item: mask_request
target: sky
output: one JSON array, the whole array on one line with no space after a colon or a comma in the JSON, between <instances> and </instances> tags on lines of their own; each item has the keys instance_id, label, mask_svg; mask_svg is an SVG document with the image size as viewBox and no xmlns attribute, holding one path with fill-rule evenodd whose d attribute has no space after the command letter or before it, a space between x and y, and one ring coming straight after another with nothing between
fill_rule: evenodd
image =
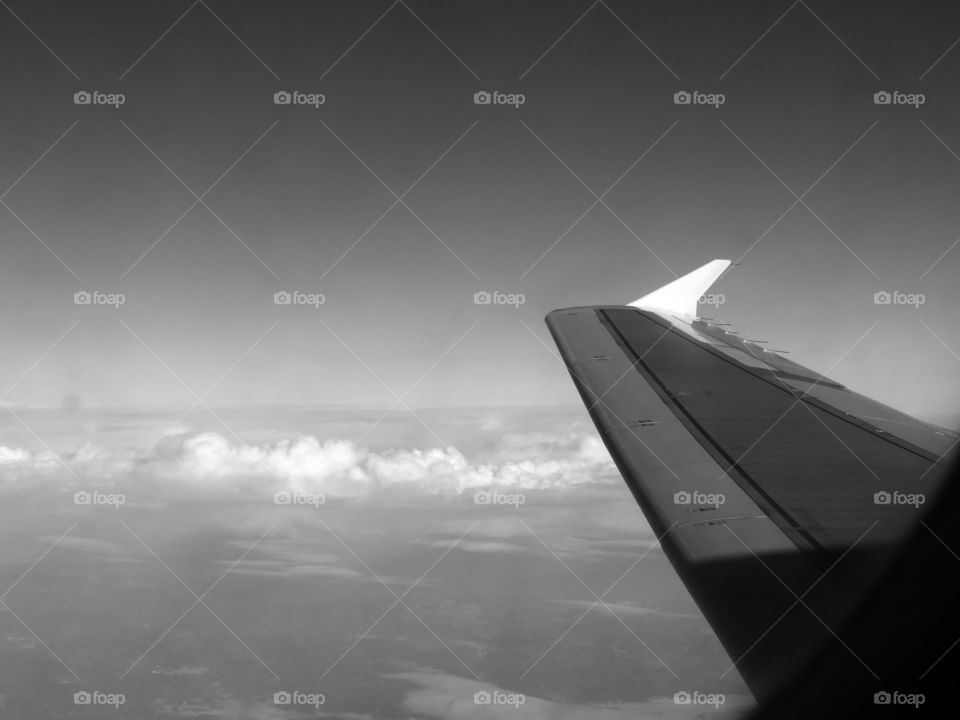
<instances>
[{"instance_id":1,"label":"sky","mask_svg":"<svg viewBox=\"0 0 960 720\"><path fill-rule=\"evenodd\" d=\"M725 300L709 314L880 401L952 425L960 396L960 333L951 313L957 302L960 167L955 82L960 52L952 50L960 22L950 3L908 4L739 3L736 7L693 3L291 2L278 6L210 1L198 3L7 3L0 17L3 119L0 224L1 331L8 340L0 370L4 402L20 407L187 407L200 396L209 406L336 405L489 406L575 405L579 401L541 320L554 307L629 301L718 256L741 262L714 288ZM874 92L923 93L923 105L874 105ZM123 105L73 104L79 91L123 94ZM475 305L475 291L522 295L523 304ZM923 295L924 304L874 305L879 291ZM523 94L523 104L474 104L479 91ZM273 104L278 90L324 96L323 104ZM123 297L123 304L75 305L74 293L83 291ZM679 91L724 95L722 104L674 104ZM274 292L301 292L313 305L274 305Z\"/></svg>"}]
</instances>

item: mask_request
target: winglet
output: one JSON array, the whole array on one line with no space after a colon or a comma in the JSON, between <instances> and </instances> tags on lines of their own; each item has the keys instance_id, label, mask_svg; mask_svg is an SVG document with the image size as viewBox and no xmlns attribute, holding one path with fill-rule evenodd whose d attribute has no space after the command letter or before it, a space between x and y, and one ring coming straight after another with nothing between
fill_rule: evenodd
<instances>
[{"instance_id":1,"label":"winglet","mask_svg":"<svg viewBox=\"0 0 960 720\"><path fill-rule=\"evenodd\" d=\"M732 262L730 260L715 259L699 268L628 304L641 309L663 310L696 317L698 300L716 281Z\"/></svg>"}]
</instances>

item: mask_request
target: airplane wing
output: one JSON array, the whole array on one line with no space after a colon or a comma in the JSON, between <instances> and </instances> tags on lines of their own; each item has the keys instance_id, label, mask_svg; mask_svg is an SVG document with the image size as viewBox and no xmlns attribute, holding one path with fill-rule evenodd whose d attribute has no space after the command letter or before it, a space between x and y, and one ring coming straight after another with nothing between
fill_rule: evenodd
<instances>
[{"instance_id":1,"label":"airplane wing","mask_svg":"<svg viewBox=\"0 0 960 720\"><path fill-rule=\"evenodd\" d=\"M834 650L835 670L872 688L882 678L873 664L886 662L846 631L864 601L864 591L881 581L944 482L948 454L959 437L863 396L697 314L698 300L731 263L717 259L629 305L577 307L555 310L545 320L602 439L674 567L762 707L809 667L829 645Z\"/></svg>"}]
</instances>

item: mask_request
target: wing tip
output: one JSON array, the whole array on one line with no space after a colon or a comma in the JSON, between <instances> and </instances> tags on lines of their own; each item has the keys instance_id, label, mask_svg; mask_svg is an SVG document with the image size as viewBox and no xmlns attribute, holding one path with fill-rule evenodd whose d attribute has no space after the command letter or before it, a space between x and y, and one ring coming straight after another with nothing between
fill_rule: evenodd
<instances>
[{"instance_id":1,"label":"wing tip","mask_svg":"<svg viewBox=\"0 0 960 720\"><path fill-rule=\"evenodd\" d=\"M628 304L639 309L666 311L696 317L699 298L715 283L731 264L730 259L715 259Z\"/></svg>"}]
</instances>

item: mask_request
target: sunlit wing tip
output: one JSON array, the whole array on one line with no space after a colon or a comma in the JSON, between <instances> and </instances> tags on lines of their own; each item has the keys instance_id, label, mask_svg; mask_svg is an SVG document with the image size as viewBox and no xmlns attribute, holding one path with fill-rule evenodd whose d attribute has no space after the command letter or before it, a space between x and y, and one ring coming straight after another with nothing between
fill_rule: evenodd
<instances>
[{"instance_id":1,"label":"sunlit wing tip","mask_svg":"<svg viewBox=\"0 0 960 720\"><path fill-rule=\"evenodd\" d=\"M725 259L715 259L654 291L630 303L630 306L642 309L657 309L685 315L696 316L699 297L704 295L730 265L732 261Z\"/></svg>"}]
</instances>

